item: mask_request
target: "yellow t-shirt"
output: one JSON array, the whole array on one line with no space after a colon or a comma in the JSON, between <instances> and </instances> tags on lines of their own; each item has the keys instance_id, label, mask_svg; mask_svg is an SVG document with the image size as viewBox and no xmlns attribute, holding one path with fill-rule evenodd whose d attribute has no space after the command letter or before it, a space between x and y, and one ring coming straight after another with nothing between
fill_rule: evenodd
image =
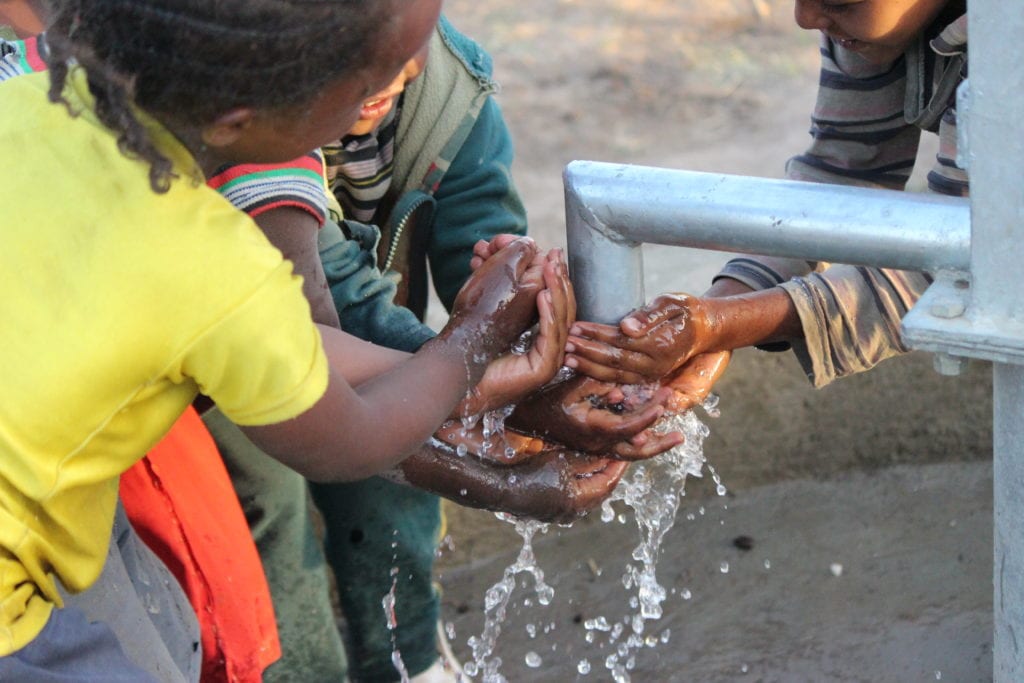
<instances>
[{"instance_id":1,"label":"yellow t-shirt","mask_svg":"<svg viewBox=\"0 0 1024 683\"><path fill-rule=\"evenodd\" d=\"M58 577L71 592L86 589L99 576L108 545L120 474L142 456L167 430L201 388L233 421L248 425L269 424L293 417L311 407L326 390L328 365L297 276L251 220L203 183L192 156L166 131L150 121L158 146L171 158L180 177L165 195L150 190L147 164L119 153L113 134L96 120L82 73L74 73L65 93L78 115L47 101L48 74L21 76L0 84L0 147L13 165L0 181L0 388L0 657L20 648L37 636L59 598L54 581Z\"/></svg>"}]
</instances>

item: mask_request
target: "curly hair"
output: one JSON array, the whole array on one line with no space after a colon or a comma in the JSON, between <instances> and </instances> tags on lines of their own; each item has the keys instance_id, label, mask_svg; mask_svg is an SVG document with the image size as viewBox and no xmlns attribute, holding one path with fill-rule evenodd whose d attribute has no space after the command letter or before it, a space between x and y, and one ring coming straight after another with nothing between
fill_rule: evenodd
<instances>
[{"instance_id":1,"label":"curly hair","mask_svg":"<svg viewBox=\"0 0 1024 683\"><path fill-rule=\"evenodd\" d=\"M133 112L133 104L159 117L192 125L204 125L234 107L274 110L306 103L329 82L360 72L372 63L382 34L386 32L396 0L54 0L47 33L51 101L64 101L62 94L72 63L85 69L99 119L116 133L120 151L150 163L150 182L156 192L165 192L174 176L171 163L154 145Z\"/></svg>"}]
</instances>

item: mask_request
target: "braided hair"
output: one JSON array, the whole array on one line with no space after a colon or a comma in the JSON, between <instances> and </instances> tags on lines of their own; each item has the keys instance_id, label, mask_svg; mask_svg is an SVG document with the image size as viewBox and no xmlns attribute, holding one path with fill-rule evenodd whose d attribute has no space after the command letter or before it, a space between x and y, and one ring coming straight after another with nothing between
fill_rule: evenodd
<instances>
[{"instance_id":1,"label":"braided hair","mask_svg":"<svg viewBox=\"0 0 1024 683\"><path fill-rule=\"evenodd\" d=\"M116 134L120 151L150 163L150 183L156 192L166 192L173 177L171 162L157 149L134 114L132 104L162 119L188 126L203 126L234 107L279 110L309 102L325 85L366 68L375 58L381 35L386 33L395 0L54 0L47 33L51 101L60 102L71 64L84 67L98 118Z\"/></svg>"}]
</instances>

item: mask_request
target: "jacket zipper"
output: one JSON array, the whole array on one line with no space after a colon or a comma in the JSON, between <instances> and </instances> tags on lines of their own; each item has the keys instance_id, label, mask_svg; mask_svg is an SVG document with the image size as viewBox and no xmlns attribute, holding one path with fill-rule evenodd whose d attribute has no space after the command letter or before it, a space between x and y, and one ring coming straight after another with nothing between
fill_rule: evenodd
<instances>
[{"instance_id":1,"label":"jacket zipper","mask_svg":"<svg viewBox=\"0 0 1024 683\"><path fill-rule=\"evenodd\" d=\"M389 271L396 255L399 242L410 217L419 206L430 198L426 196L416 201L408 208L400 222L396 225L390 241L389 248L383 265L381 269L382 274Z\"/></svg>"}]
</instances>

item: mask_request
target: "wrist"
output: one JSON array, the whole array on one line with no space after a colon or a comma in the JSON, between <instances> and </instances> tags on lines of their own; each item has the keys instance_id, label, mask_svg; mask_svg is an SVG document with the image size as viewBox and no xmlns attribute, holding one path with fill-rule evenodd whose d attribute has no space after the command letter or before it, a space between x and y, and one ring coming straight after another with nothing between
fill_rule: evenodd
<instances>
[{"instance_id":1,"label":"wrist","mask_svg":"<svg viewBox=\"0 0 1024 683\"><path fill-rule=\"evenodd\" d=\"M690 311L690 324L695 327L694 342L689 358L708 352L717 350L719 336L722 326L721 303L713 296L707 297L692 297L688 303L688 307Z\"/></svg>"}]
</instances>

